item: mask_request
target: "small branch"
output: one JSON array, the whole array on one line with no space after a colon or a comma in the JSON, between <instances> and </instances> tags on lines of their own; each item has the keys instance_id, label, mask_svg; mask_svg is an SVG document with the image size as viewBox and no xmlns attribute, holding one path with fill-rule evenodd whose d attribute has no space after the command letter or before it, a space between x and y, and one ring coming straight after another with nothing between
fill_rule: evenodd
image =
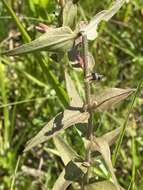
<instances>
[{"instance_id":1,"label":"small branch","mask_svg":"<svg viewBox=\"0 0 143 190\"><path fill-rule=\"evenodd\" d=\"M88 111L90 115L89 120L88 118L87 131L87 136L86 138L90 141L92 137L93 126L92 121L92 112L90 100L91 92L90 87L90 83L88 79L87 79L90 74L90 72L88 60L88 42L87 37L84 33L82 36L83 45L83 49L84 65L84 75L85 91L86 103ZM90 163L91 157L90 159L91 151L89 147L86 151L86 161ZM85 181L88 182L88 171L87 174L85 177Z\"/></svg>"}]
</instances>

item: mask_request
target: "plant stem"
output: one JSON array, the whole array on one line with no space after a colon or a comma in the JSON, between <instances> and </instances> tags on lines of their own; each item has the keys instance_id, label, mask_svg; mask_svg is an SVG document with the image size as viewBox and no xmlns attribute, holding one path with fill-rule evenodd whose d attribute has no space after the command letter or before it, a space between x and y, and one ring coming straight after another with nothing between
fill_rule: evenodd
<instances>
[{"instance_id":1,"label":"plant stem","mask_svg":"<svg viewBox=\"0 0 143 190\"><path fill-rule=\"evenodd\" d=\"M90 74L88 59L88 42L87 37L84 33L82 36L83 45L83 49L84 65L84 75L85 91L85 95L87 108L90 116L89 117L87 127L87 135L86 137L90 142L91 140L93 128L92 119L92 111L90 103L91 90L90 89L90 83L88 79L87 79ZM90 163L90 161L91 157L90 159L91 151L89 147L86 151L86 161ZM86 177L85 175L85 180L87 184L88 182L88 175L89 171L88 170Z\"/></svg>"}]
</instances>

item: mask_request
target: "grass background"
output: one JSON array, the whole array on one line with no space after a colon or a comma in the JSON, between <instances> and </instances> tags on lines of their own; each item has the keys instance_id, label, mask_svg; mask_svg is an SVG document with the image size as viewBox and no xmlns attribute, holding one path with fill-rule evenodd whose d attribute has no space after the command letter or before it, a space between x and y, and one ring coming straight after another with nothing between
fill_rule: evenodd
<instances>
[{"instance_id":1,"label":"grass background","mask_svg":"<svg viewBox=\"0 0 143 190\"><path fill-rule=\"evenodd\" d=\"M20 190L31 189L51 189L53 184L61 170L63 165L60 159L56 154L52 140L37 148L26 153L21 159L17 169L18 159L28 139L38 132L41 127L45 124L67 104L67 98L65 90L64 71L65 61L58 62L51 59L51 54L43 52L45 67L36 55L32 54L25 56L12 57L0 56L0 190L7 189L16 189ZM136 88L143 75L143 34L143 2L140 0L133 0L129 3L124 5L122 9L107 23L101 23L99 30L99 34L98 39L90 44L90 48L94 56L96 63L96 71L105 76L105 80L101 83L97 83L96 86L105 86L127 88ZM143 118L143 92L141 92L135 103L133 112L131 113L128 125L129 129L125 135L116 165L116 173L119 181L127 190L130 185L132 180L133 184L132 189L143 190L143 156L143 130L142 126ZM33 27L40 22L50 25L58 25L58 17L60 9L56 1L44 0L9 0L8 2L20 19L21 22L27 30L32 40L36 38L41 34ZM25 39L19 33L17 26L2 2L0 2L0 51L6 48L12 48L24 43ZM100 135L116 127L122 125L127 116L128 111L131 98L129 98L110 112L94 115L95 134ZM78 20L89 19L104 8L108 8L112 1L87 0L83 1L79 1L80 8ZM73 126L64 135L68 141L79 154L84 155L83 143ZM72 71L72 76L81 94L83 93L82 82L82 76L78 73ZM42 171L42 177L37 177L27 173L25 167L29 169L35 169L33 173L37 173L39 167ZM59 80L60 86L56 85ZM12 182L14 182L14 186L11 186ZM15 179L13 177L16 171Z\"/></svg>"}]
</instances>

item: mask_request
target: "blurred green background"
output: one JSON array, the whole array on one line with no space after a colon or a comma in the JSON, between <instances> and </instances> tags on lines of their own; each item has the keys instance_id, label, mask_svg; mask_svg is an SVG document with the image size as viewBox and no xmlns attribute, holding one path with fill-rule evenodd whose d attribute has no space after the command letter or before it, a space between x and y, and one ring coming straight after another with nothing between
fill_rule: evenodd
<instances>
[{"instance_id":1,"label":"blurred green background","mask_svg":"<svg viewBox=\"0 0 143 190\"><path fill-rule=\"evenodd\" d=\"M30 151L22 156L18 169L16 170L16 166L18 163L18 158L21 154L26 142L39 131L39 129L51 119L55 115L64 108L63 103L53 87L54 83L50 80L51 74L60 84L65 89L64 73L65 61L58 62L51 59L51 54L44 52L48 71L43 72L40 65L34 55L12 57L0 56L0 190L6 190L11 188L11 184L15 171L16 172L13 190L23 190L27 189L32 190L47 189L51 189L58 175L63 167L63 163L56 154L52 140ZM96 71L105 76L105 80L100 83L97 82L93 88L93 93L97 86L105 86L127 88L136 88L143 75L143 0L133 0L124 5L118 13L107 23L101 23L99 29L99 36L94 42L90 43L90 49L94 56L96 64ZM143 190L143 94L143 90L135 103L134 109L130 117L129 124L129 128L124 139L118 160L116 166L116 174L121 185L127 189L132 179L134 180L134 190ZM56 1L52 0L9 0L8 2L16 13L27 30L32 39L36 38L41 34L35 29L35 25L42 22L48 25L58 25L60 11L60 7ZM129 105L132 99L129 98L110 112L99 114L95 114L94 120L95 132L98 136L117 127L122 125L127 115ZM0 51L6 48L12 48L23 43L23 40L15 23L8 12L5 8L2 2L0 2ZM78 20L89 20L98 12L109 7L113 1L109 0L80 0L79 5ZM71 145L80 155L84 155L83 142L74 127L67 130L64 136ZM81 95L83 94L83 88L82 75L75 71L71 71L72 77ZM5 152L3 138L6 134L9 147ZM37 178L36 174L39 168L41 172ZM30 169L34 172L31 174L26 171ZM133 179L133 173L135 170L135 178Z\"/></svg>"}]
</instances>

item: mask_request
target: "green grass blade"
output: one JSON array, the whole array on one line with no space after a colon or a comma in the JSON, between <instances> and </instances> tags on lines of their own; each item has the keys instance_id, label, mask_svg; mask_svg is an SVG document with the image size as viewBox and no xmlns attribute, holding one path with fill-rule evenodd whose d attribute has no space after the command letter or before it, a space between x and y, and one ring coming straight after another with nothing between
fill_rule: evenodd
<instances>
[{"instance_id":1,"label":"green grass blade","mask_svg":"<svg viewBox=\"0 0 143 190\"><path fill-rule=\"evenodd\" d=\"M46 76L47 80L51 83L51 85L55 90L57 94L57 95L64 106L67 105L68 105L68 97L65 91L61 86L55 75L50 71L47 65L47 62L41 54L37 55L35 57L37 61L40 65L43 71ZM21 23L19 19L16 15L12 9L5 0L2 0L3 3L8 12L10 13L13 19L16 23L20 31L26 42L30 42L31 40L30 36L28 34Z\"/></svg>"},{"instance_id":2,"label":"green grass blade","mask_svg":"<svg viewBox=\"0 0 143 190\"><path fill-rule=\"evenodd\" d=\"M128 123L129 117L133 109L134 104L137 97L139 93L142 86L143 80L143 78L139 83L135 93L132 100L128 113L128 114L122 128L119 138L114 151L112 159L113 165L114 167L117 159L117 157L118 156L121 146L125 133L126 128Z\"/></svg>"},{"instance_id":3,"label":"green grass blade","mask_svg":"<svg viewBox=\"0 0 143 190\"><path fill-rule=\"evenodd\" d=\"M3 109L4 123L4 133L3 131L4 139L4 147L7 149L9 146L9 138L10 128L9 115L9 111L8 107L4 107ZM0 59L0 88L1 96L3 104L7 104L8 103L6 90L5 75L5 71L4 64L3 66Z\"/></svg>"},{"instance_id":4,"label":"green grass blade","mask_svg":"<svg viewBox=\"0 0 143 190\"><path fill-rule=\"evenodd\" d=\"M19 19L16 15L13 10L7 2L8 1L2 0L2 4L3 3L5 7L11 15L12 17L15 21L23 37L26 42L30 42L31 40L30 36L28 34L24 28L24 27Z\"/></svg>"}]
</instances>

